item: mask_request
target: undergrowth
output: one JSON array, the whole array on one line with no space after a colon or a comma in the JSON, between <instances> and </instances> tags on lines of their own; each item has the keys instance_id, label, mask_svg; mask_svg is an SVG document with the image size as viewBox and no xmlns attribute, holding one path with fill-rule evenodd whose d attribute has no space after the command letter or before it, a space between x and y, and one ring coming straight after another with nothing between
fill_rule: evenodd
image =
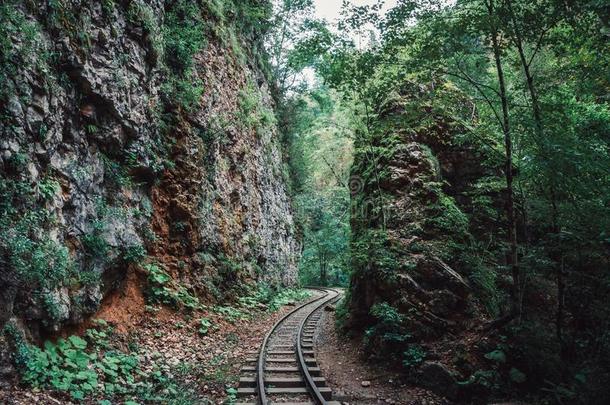
<instances>
[{"instance_id":1,"label":"undergrowth","mask_svg":"<svg viewBox=\"0 0 610 405\"><path fill-rule=\"evenodd\" d=\"M365 330L364 341L366 350L373 356L381 356L385 359L393 359L394 362L408 370L415 367L424 361L426 357L426 352L423 347L411 342L412 336L405 327L404 316L394 307L386 302L381 302L372 306L369 313L374 320L374 324Z\"/></svg>"},{"instance_id":2,"label":"undergrowth","mask_svg":"<svg viewBox=\"0 0 610 405\"><path fill-rule=\"evenodd\" d=\"M148 272L148 282L147 297L150 304L164 304L176 308L189 310L202 309L203 307L200 303L198 298L189 292L187 288L174 280L163 268L161 265L154 263L144 264L143 268Z\"/></svg>"},{"instance_id":3,"label":"undergrowth","mask_svg":"<svg viewBox=\"0 0 610 405\"><path fill-rule=\"evenodd\" d=\"M95 327L87 330L84 337L72 336L54 342L46 341L42 347L27 344L18 330L12 325L5 327L4 332L11 340L16 348L15 360L23 382L31 387L64 392L70 395L72 399L78 402L95 398L100 405L119 403L134 405L142 402L179 404L210 403L206 399L198 397L193 388L185 386L179 381L180 369L171 372L155 363L145 369L141 363L139 354L119 349L111 343L114 332L112 327L103 320L95 320Z\"/></svg>"},{"instance_id":4,"label":"undergrowth","mask_svg":"<svg viewBox=\"0 0 610 405\"><path fill-rule=\"evenodd\" d=\"M307 299L311 295L308 291L301 289L295 289L287 288L278 290L270 287L267 283L260 283L250 288L246 295L240 297L235 305L222 306L220 305L214 307L213 311L222 316L223 318L231 323L235 323L242 320L250 319L253 311L275 312L285 305Z\"/></svg>"}]
</instances>

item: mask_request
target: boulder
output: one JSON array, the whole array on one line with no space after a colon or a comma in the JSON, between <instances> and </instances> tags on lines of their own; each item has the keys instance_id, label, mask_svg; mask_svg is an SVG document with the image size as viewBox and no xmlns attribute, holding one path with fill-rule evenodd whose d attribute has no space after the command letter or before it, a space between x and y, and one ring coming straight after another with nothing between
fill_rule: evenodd
<instances>
[{"instance_id":1,"label":"boulder","mask_svg":"<svg viewBox=\"0 0 610 405\"><path fill-rule=\"evenodd\" d=\"M454 374L447 366L440 362L432 361L425 361L416 371L415 379L418 384L440 395L453 399L457 397L459 387L458 382Z\"/></svg>"}]
</instances>

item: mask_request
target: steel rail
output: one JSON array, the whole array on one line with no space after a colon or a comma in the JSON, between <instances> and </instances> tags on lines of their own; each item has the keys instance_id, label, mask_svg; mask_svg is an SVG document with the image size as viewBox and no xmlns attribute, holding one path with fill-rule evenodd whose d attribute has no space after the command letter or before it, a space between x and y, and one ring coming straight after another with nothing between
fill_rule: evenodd
<instances>
[{"instance_id":1,"label":"steel rail","mask_svg":"<svg viewBox=\"0 0 610 405\"><path fill-rule=\"evenodd\" d=\"M301 309L309 305L326 298L329 294L326 290L319 288L308 287L308 289L313 289L325 292L326 294L298 306L280 318L266 335L262 343L258 358L257 365L257 403L263 405L268 405L269 403L266 396L264 381L265 365L265 356L267 344L269 339L276 329L289 317ZM299 342L300 334L297 337L297 347L300 347L300 340ZM321 306L319 306L311 312L313 312Z\"/></svg>"},{"instance_id":2,"label":"steel rail","mask_svg":"<svg viewBox=\"0 0 610 405\"><path fill-rule=\"evenodd\" d=\"M323 302L311 311L301 322L297 331L297 351L299 367L304 377L307 389L317 405L322 405L328 404L326 401L315 383L306 363L305 360L301 343L304 326L308 321L319 309L328 304L341 298L341 294L337 291L332 289L326 289L327 294L324 298L328 297L328 291L332 291L336 294Z\"/></svg>"}]
</instances>

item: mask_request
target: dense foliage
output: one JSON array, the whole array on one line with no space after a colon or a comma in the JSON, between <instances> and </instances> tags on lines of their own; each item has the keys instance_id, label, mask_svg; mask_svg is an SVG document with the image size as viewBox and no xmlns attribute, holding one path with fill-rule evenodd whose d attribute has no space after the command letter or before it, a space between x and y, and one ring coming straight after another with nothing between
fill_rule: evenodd
<instances>
[{"instance_id":1,"label":"dense foliage","mask_svg":"<svg viewBox=\"0 0 610 405\"><path fill-rule=\"evenodd\" d=\"M300 264L300 280L305 285L346 285L349 272L349 190L348 186L352 152L352 142L350 134L345 132L346 111L340 104L335 94L324 87L320 87L299 95L297 99L288 101L294 103L293 122L287 134L296 208L303 233L304 248Z\"/></svg>"},{"instance_id":2,"label":"dense foliage","mask_svg":"<svg viewBox=\"0 0 610 405\"><path fill-rule=\"evenodd\" d=\"M484 153L480 158L491 174L469 191L470 210L452 200L448 184L428 184L437 208L430 206L421 228L411 230L415 236L445 230L433 237L443 243L412 246L411 258L432 251L470 279L492 328L505 339L501 352L510 354L496 371L506 372L507 380L527 382L524 386L559 401L603 402L607 395L609 342L606 332L610 313L603 303L608 293L608 230L610 226L608 199L610 192L608 137L610 126L607 67L610 57L607 8L597 1L580 2L499 0L467 0L453 3L403 0L384 14L380 5L358 7L346 4L339 28L341 35L329 44L324 29L309 37L317 39L318 57L308 58L324 81L352 104L355 153L353 171L364 179L364 194L352 196L352 203L361 208L365 201L372 206L364 217L352 218L351 256L355 280L382 277L390 287L398 269L408 269L411 264L395 260L406 252L396 252L385 234L387 223L395 220L397 212L385 212L392 199L382 189L389 176L388 165L401 146L401 134L432 134L440 118L455 132L456 143L445 148L474 145ZM412 330L397 335L387 331L390 320L400 332L405 327L402 317L384 317L393 311L380 301L373 306L368 295L368 339L386 339L393 344L402 336L406 364L417 363L420 352L407 337ZM479 378L496 393L511 386L488 376ZM387 107L401 105L402 114L387 113ZM352 292L351 301L365 300ZM429 156L433 165L436 150Z\"/></svg>"}]
</instances>

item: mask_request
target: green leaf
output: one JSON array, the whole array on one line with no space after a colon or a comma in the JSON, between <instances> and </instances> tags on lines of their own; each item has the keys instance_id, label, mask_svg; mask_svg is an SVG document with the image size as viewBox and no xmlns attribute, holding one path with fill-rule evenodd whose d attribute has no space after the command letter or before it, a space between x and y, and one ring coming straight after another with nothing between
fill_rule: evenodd
<instances>
[{"instance_id":1,"label":"green leaf","mask_svg":"<svg viewBox=\"0 0 610 405\"><path fill-rule=\"evenodd\" d=\"M493 351L488 353L483 356L489 360L494 361L500 363L505 363L506 361L506 356L504 352L500 350L495 350Z\"/></svg>"},{"instance_id":2,"label":"green leaf","mask_svg":"<svg viewBox=\"0 0 610 405\"><path fill-rule=\"evenodd\" d=\"M83 400L85 396L83 391L78 390L76 391L71 391L70 393L73 398L77 400Z\"/></svg>"},{"instance_id":3,"label":"green leaf","mask_svg":"<svg viewBox=\"0 0 610 405\"><path fill-rule=\"evenodd\" d=\"M81 371L77 373L75 378L79 380L88 380L97 379L97 377L98 377L96 372L89 370L84 370L86 371Z\"/></svg>"},{"instance_id":4,"label":"green leaf","mask_svg":"<svg viewBox=\"0 0 610 405\"><path fill-rule=\"evenodd\" d=\"M516 383L521 383L525 382L527 378L525 373L522 372L516 368L512 367L509 373L509 375L511 380Z\"/></svg>"},{"instance_id":5,"label":"green leaf","mask_svg":"<svg viewBox=\"0 0 610 405\"><path fill-rule=\"evenodd\" d=\"M74 348L83 350L84 349L87 347L87 342L83 339L77 336L71 336L68 338L74 347Z\"/></svg>"}]
</instances>

